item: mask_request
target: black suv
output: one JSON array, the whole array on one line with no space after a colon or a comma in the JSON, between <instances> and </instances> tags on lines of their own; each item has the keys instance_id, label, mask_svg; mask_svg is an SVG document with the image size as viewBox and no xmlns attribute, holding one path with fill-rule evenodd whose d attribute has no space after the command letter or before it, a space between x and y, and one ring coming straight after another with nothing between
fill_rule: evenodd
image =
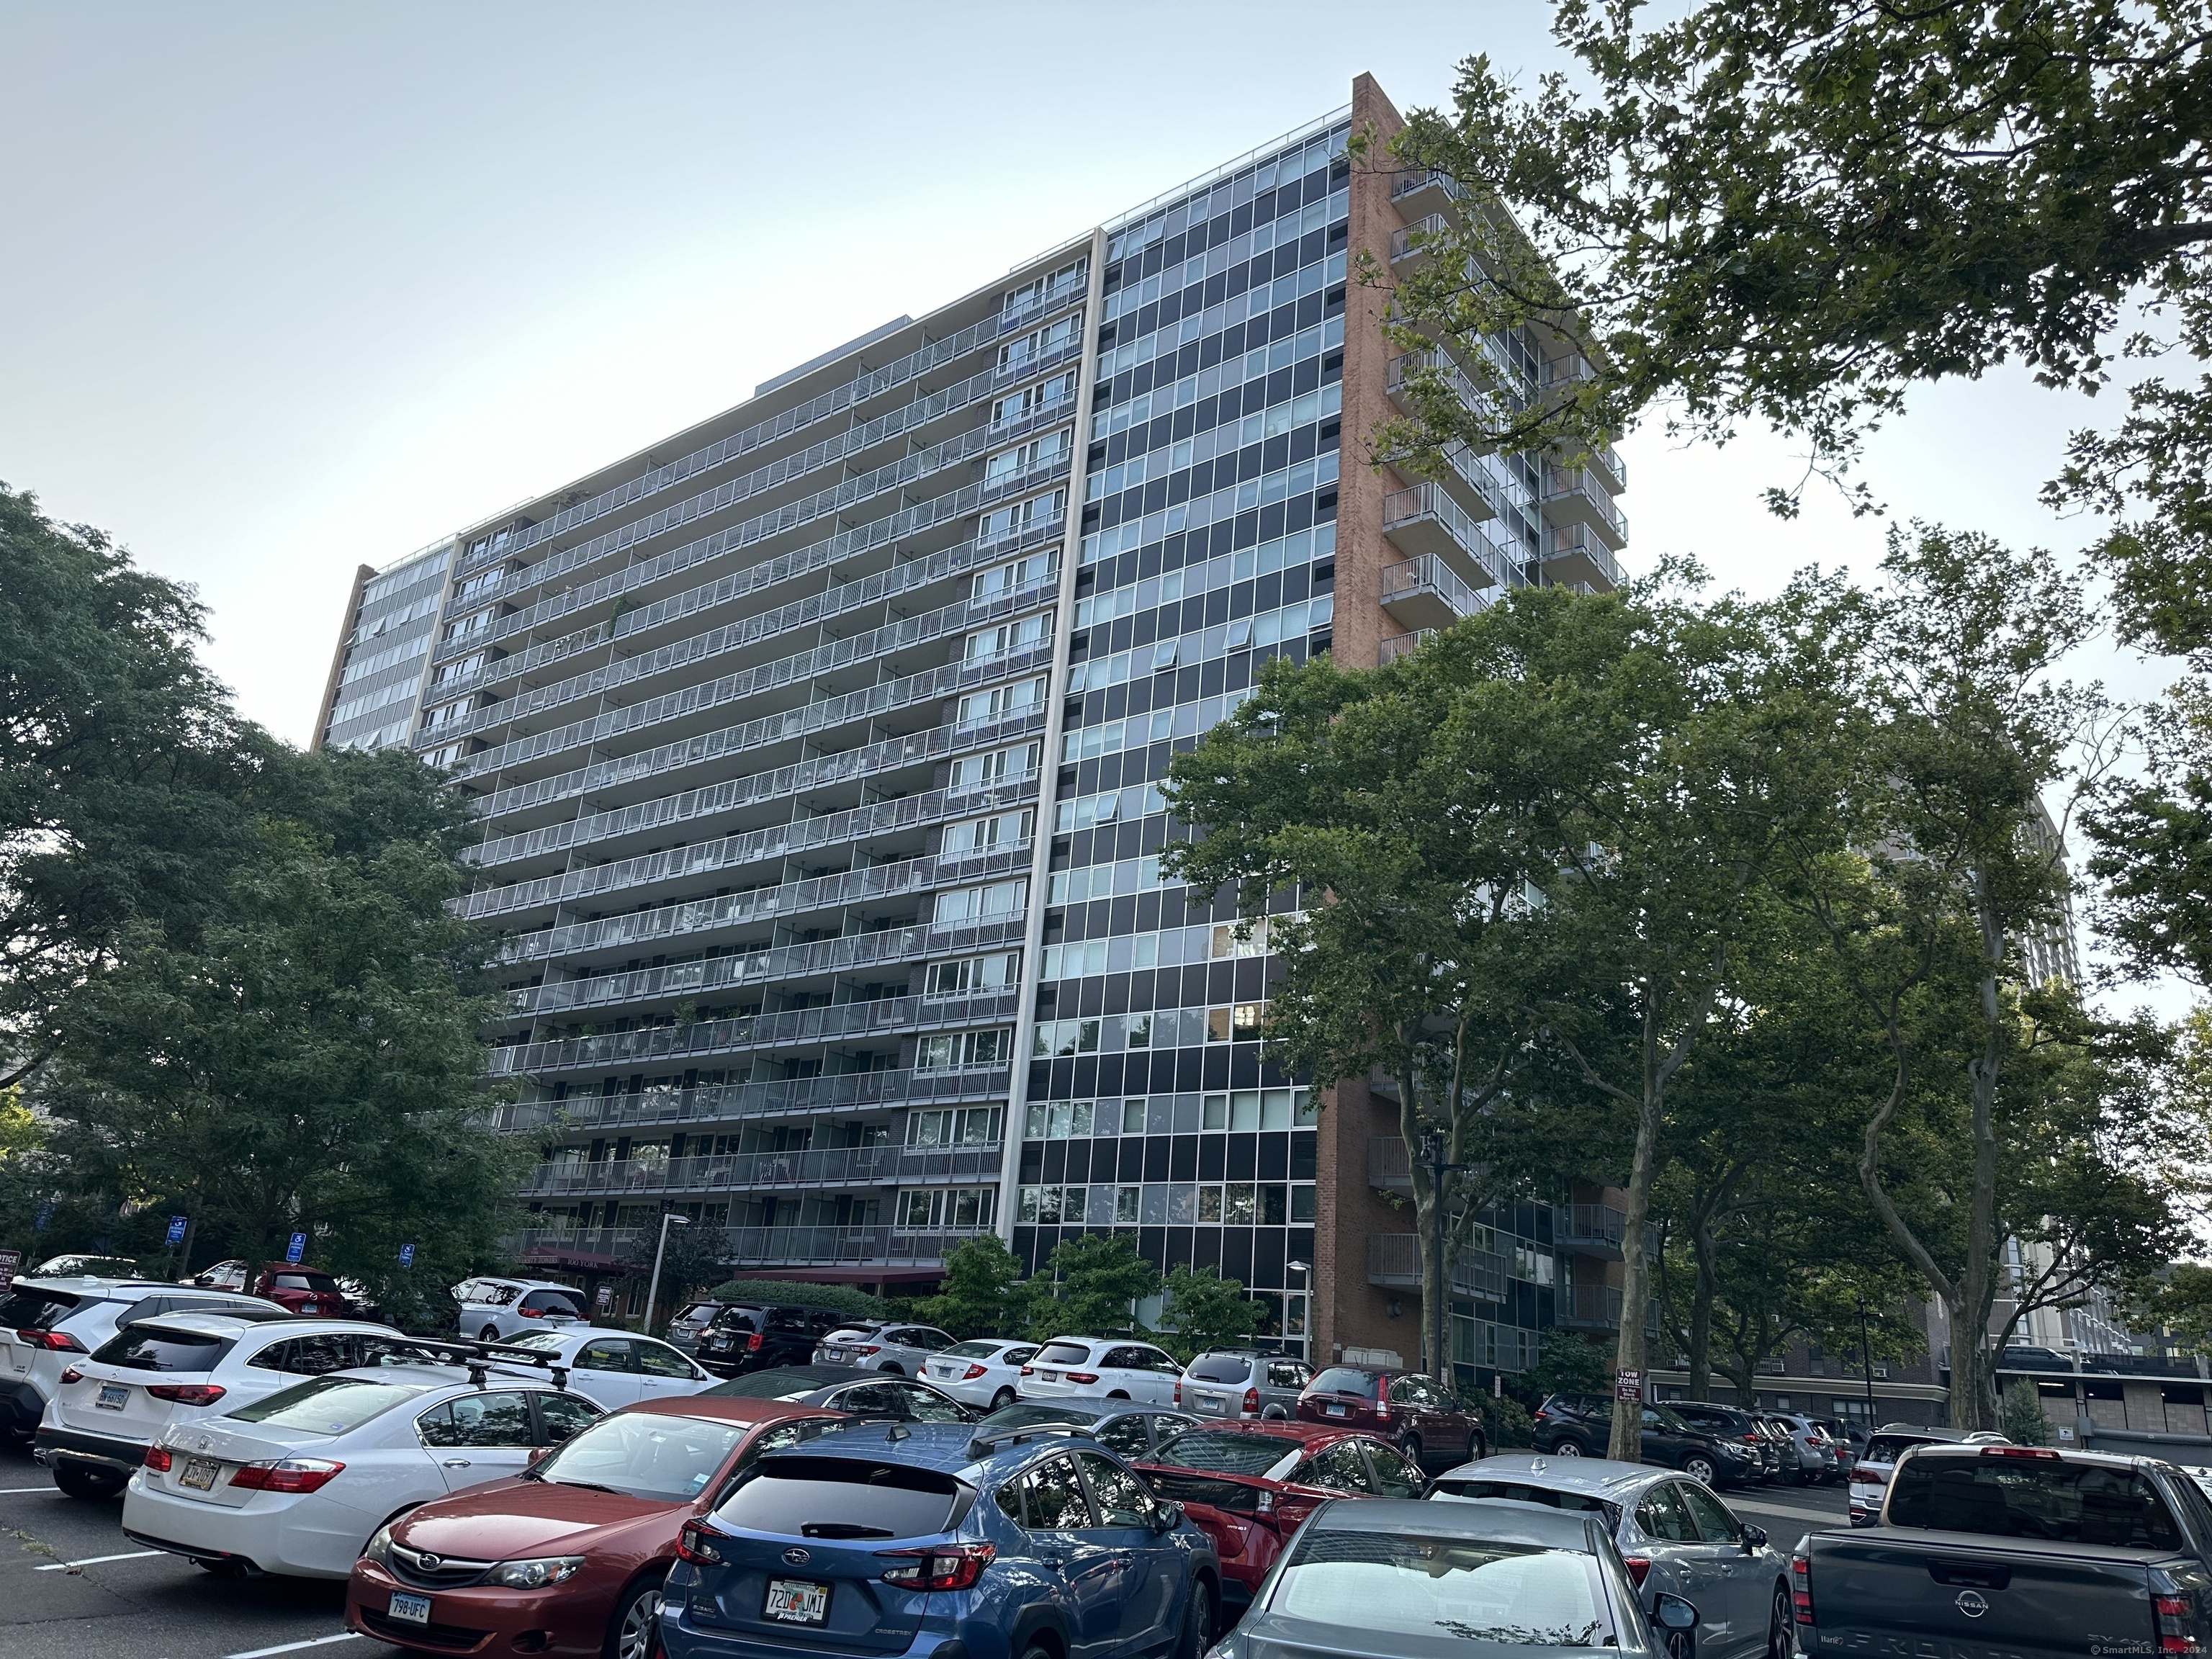
<instances>
[{"instance_id":1,"label":"black suv","mask_svg":"<svg viewBox=\"0 0 2212 1659\"><path fill-rule=\"evenodd\" d=\"M1706 1401L1669 1401L1667 1407L1696 1427L1715 1437L1720 1443L1742 1448L1757 1463L1749 1478L1778 1481L1784 1474L1783 1456L1775 1438L1753 1413L1737 1407ZM1795 1443L1790 1446L1791 1462L1795 1461Z\"/></svg>"},{"instance_id":2,"label":"black suv","mask_svg":"<svg viewBox=\"0 0 2212 1659\"><path fill-rule=\"evenodd\" d=\"M849 1316L832 1309L814 1306L731 1304L723 1307L697 1340L695 1357L703 1367L723 1376L731 1376L776 1367L808 1364L822 1336L850 1322Z\"/></svg>"},{"instance_id":3,"label":"black suv","mask_svg":"<svg viewBox=\"0 0 2212 1659\"><path fill-rule=\"evenodd\" d=\"M1732 1443L1679 1416L1671 1406L1643 1405L1643 1462L1679 1469L1714 1489L1736 1485L1763 1473L1764 1461L1759 1443ZM1539 1454L1566 1457L1604 1457L1607 1454L1613 1402L1609 1396L1588 1394L1553 1394L1533 1414L1532 1443Z\"/></svg>"}]
</instances>

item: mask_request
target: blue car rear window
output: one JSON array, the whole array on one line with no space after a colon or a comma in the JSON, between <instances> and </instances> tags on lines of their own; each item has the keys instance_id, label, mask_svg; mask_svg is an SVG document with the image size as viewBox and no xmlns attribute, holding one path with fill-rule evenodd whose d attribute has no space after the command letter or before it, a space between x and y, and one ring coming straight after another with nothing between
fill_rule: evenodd
<instances>
[{"instance_id":1,"label":"blue car rear window","mask_svg":"<svg viewBox=\"0 0 2212 1659\"><path fill-rule=\"evenodd\" d=\"M786 1456L763 1462L715 1512L718 1523L731 1528L822 1540L916 1538L941 1533L951 1526L966 1489L952 1477L941 1472L856 1458Z\"/></svg>"}]
</instances>

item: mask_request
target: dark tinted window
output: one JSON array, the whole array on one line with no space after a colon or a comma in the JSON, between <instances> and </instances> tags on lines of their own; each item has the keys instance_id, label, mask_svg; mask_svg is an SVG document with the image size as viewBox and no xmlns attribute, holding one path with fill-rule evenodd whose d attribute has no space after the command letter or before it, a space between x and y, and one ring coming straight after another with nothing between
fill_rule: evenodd
<instances>
[{"instance_id":1,"label":"dark tinted window","mask_svg":"<svg viewBox=\"0 0 2212 1659\"><path fill-rule=\"evenodd\" d=\"M1079 1344L1055 1342L1047 1345L1036 1353L1033 1364L1051 1366L1080 1366L1089 1363L1090 1351L1087 1346Z\"/></svg>"},{"instance_id":2,"label":"dark tinted window","mask_svg":"<svg viewBox=\"0 0 2212 1659\"><path fill-rule=\"evenodd\" d=\"M1108 1528L1148 1528L1154 1514L1153 1500L1149 1492L1133 1474L1109 1459L1096 1454L1076 1454L1088 1480L1098 1513L1100 1525Z\"/></svg>"},{"instance_id":3,"label":"dark tinted window","mask_svg":"<svg viewBox=\"0 0 2212 1659\"><path fill-rule=\"evenodd\" d=\"M1140 1458L1146 1455L1149 1444L1143 1418L1135 1414L1115 1419L1097 1431L1095 1437L1099 1443L1125 1456Z\"/></svg>"},{"instance_id":4,"label":"dark tinted window","mask_svg":"<svg viewBox=\"0 0 2212 1659\"><path fill-rule=\"evenodd\" d=\"M1741 1528L1729 1511L1720 1502L1701 1488L1683 1484L1680 1488L1680 1496L1704 1543L1736 1545L1742 1541Z\"/></svg>"},{"instance_id":5,"label":"dark tinted window","mask_svg":"<svg viewBox=\"0 0 2212 1659\"><path fill-rule=\"evenodd\" d=\"M523 1392L489 1391L467 1394L422 1414L417 1420L421 1443L429 1448L510 1448L532 1446L534 1441L528 1398Z\"/></svg>"},{"instance_id":6,"label":"dark tinted window","mask_svg":"<svg viewBox=\"0 0 2212 1659\"><path fill-rule=\"evenodd\" d=\"M1371 1492L1374 1489L1357 1443L1345 1440L1320 1450L1304 1468L1291 1475L1293 1480L1332 1490L1351 1492Z\"/></svg>"},{"instance_id":7,"label":"dark tinted window","mask_svg":"<svg viewBox=\"0 0 2212 1659\"><path fill-rule=\"evenodd\" d=\"M1564 1492L1499 1480L1479 1480L1444 1478L1437 1482L1434 1497L1468 1499L1498 1498L1543 1504L1568 1511L1596 1513L1605 1516L1608 1529L1619 1524L1620 1507L1584 1493Z\"/></svg>"},{"instance_id":8,"label":"dark tinted window","mask_svg":"<svg viewBox=\"0 0 2212 1659\"><path fill-rule=\"evenodd\" d=\"M1662 1540L1681 1542L1699 1542L1695 1524L1683 1505L1679 1492L1672 1482L1663 1482L1654 1488L1638 1505L1636 1513L1638 1525L1647 1536Z\"/></svg>"},{"instance_id":9,"label":"dark tinted window","mask_svg":"<svg viewBox=\"0 0 2212 1659\"><path fill-rule=\"evenodd\" d=\"M67 1316L79 1305L81 1298L70 1294L18 1285L6 1297L0 1297L0 1325L12 1328L47 1327Z\"/></svg>"},{"instance_id":10,"label":"dark tinted window","mask_svg":"<svg viewBox=\"0 0 2212 1659\"><path fill-rule=\"evenodd\" d=\"M1248 1356L1218 1354L1206 1354L1195 1360L1187 1373L1188 1379L1197 1382L1226 1384L1244 1384L1251 1375L1254 1361Z\"/></svg>"},{"instance_id":11,"label":"dark tinted window","mask_svg":"<svg viewBox=\"0 0 2212 1659\"><path fill-rule=\"evenodd\" d=\"M361 1356L359 1341L343 1334L322 1334L270 1343L246 1362L252 1367L306 1376L321 1376L372 1362Z\"/></svg>"},{"instance_id":12,"label":"dark tinted window","mask_svg":"<svg viewBox=\"0 0 2212 1659\"><path fill-rule=\"evenodd\" d=\"M1071 1458L1056 1457L1034 1467L1023 1478L1028 1526L1030 1530L1081 1530L1093 1525L1090 1506Z\"/></svg>"},{"instance_id":13,"label":"dark tinted window","mask_svg":"<svg viewBox=\"0 0 2212 1659\"><path fill-rule=\"evenodd\" d=\"M1083 1425L1093 1424L1103 1414L1100 1410L1075 1404L1060 1405L1038 1402L1017 1402L992 1412L982 1421L980 1432L995 1433L1041 1423L1054 1422Z\"/></svg>"},{"instance_id":14,"label":"dark tinted window","mask_svg":"<svg viewBox=\"0 0 2212 1659\"><path fill-rule=\"evenodd\" d=\"M545 1443L557 1446L603 1414L596 1403L574 1395L565 1393L541 1393L536 1395Z\"/></svg>"},{"instance_id":15,"label":"dark tinted window","mask_svg":"<svg viewBox=\"0 0 2212 1659\"><path fill-rule=\"evenodd\" d=\"M835 1382L849 1380L854 1376L851 1367L811 1366L777 1367L747 1374L702 1391L715 1396L775 1399L793 1399Z\"/></svg>"},{"instance_id":16,"label":"dark tinted window","mask_svg":"<svg viewBox=\"0 0 2212 1659\"><path fill-rule=\"evenodd\" d=\"M951 1476L931 1470L853 1459L787 1455L764 1460L716 1511L718 1520L727 1526L780 1535L827 1539L894 1539L925 1536L945 1530L951 1522L962 1488Z\"/></svg>"},{"instance_id":17,"label":"dark tinted window","mask_svg":"<svg viewBox=\"0 0 2212 1659\"><path fill-rule=\"evenodd\" d=\"M522 1309L547 1313L567 1314L580 1318L583 1310L580 1301L572 1295L553 1291L537 1291L530 1293L521 1304Z\"/></svg>"},{"instance_id":18,"label":"dark tinted window","mask_svg":"<svg viewBox=\"0 0 2212 1659\"><path fill-rule=\"evenodd\" d=\"M678 1352L657 1342L641 1341L632 1345L640 1368L645 1375L672 1378L692 1379L694 1376L693 1367Z\"/></svg>"},{"instance_id":19,"label":"dark tinted window","mask_svg":"<svg viewBox=\"0 0 2212 1659\"><path fill-rule=\"evenodd\" d=\"M167 1330L156 1327L135 1325L126 1327L92 1354L93 1361L134 1370L158 1372L210 1370L232 1346L230 1340L203 1333Z\"/></svg>"},{"instance_id":20,"label":"dark tinted window","mask_svg":"<svg viewBox=\"0 0 2212 1659\"><path fill-rule=\"evenodd\" d=\"M1370 1443L1365 1447L1377 1492L1387 1498L1417 1498L1422 1496L1426 1482L1411 1462L1394 1449L1378 1443Z\"/></svg>"},{"instance_id":21,"label":"dark tinted window","mask_svg":"<svg viewBox=\"0 0 2212 1659\"><path fill-rule=\"evenodd\" d=\"M274 1278L274 1284L280 1288L334 1295L339 1294L339 1288L334 1279L324 1273L292 1271L277 1273Z\"/></svg>"},{"instance_id":22,"label":"dark tinted window","mask_svg":"<svg viewBox=\"0 0 2212 1659\"><path fill-rule=\"evenodd\" d=\"M574 1364L579 1368L611 1372L624 1372L636 1370L631 1343L626 1340L599 1340L586 1344L579 1350Z\"/></svg>"},{"instance_id":23,"label":"dark tinted window","mask_svg":"<svg viewBox=\"0 0 2212 1659\"><path fill-rule=\"evenodd\" d=\"M1378 1373L1349 1367L1332 1367L1321 1372L1310 1386L1314 1391L1352 1395L1369 1400L1375 1399L1379 1380Z\"/></svg>"},{"instance_id":24,"label":"dark tinted window","mask_svg":"<svg viewBox=\"0 0 2212 1659\"><path fill-rule=\"evenodd\" d=\"M2163 1498L2149 1480L2129 1469L2067 1463L2054 1456L1939 1455L1904 1458L1893 1478L1886 1515L1887 1525L2124 1547L2179 1547L2182 1536Z\"/></svg>"},{"instance_id":25,"label":"dark tinted window","mask_svg":"<svg viewBox=\"0 0 2212 1659\"><path fill-rule=\"evenodd\" d=\"M1173 1467L1250 1475L1260 1474L1300 1449L1304 1442L1290 1436L1195 1430L1177 1435L1159 1450L1154 1461Z\"/></svg>"}]
</instances>

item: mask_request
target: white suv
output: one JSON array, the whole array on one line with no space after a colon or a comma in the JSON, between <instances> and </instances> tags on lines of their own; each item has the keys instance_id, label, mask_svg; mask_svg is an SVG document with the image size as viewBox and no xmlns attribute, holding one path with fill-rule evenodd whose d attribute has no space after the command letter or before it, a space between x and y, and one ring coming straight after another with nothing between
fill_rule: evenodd
<instances>
[{"instance_id":1,"label":"white suv","mask_svg":"<svg viewBox=\"0 0 2212 1659\"><path fill-rule=\"evenodd\" d=\"M33 1277L17 1279L0 1297L0 1434L27 1443L41 1422L64 1369L106 1343L119 1325L133 1319L187 1310L230 1312L247 1319L290 1318L287 1310L264 1298L143 1279Z\"/></svg>"},{"instance_id":2,"label":"white suv","mask_svg":"<svg viewBox=\"0 0 2212 1659\"><path fill-rule=\"evenodd\" d=\"M1156 1346L1121 1339L1060 1337L1044 1345L1021 1370L1019 1389L1024 1400L1122 1399L1172 1407L1183 1370L1178 1362Z\"/></svg>"},{"instance_id":3,"label":"white suv","mask_svg":"<svg viewBox=\"0 0 2212 1659\"><path fill-rule=\"evenodd\" d=\"M434 1357L395 1330L359 1321L292 1318L252 1321L219 1314L188 1313L131 1320L88 1356L77 1359L61 1373L34 1439L60 1490L74 1497L99 1500L116 1495L143 1461L144 1450L170 1426L244 1407L307 1378L355 1368L424 1361Z\"/></svg>"},{"instance_id":4,"label":"white suv","mask_svg":"<svg viewBox=\"0 0 2212 1659\"><path fill-rule=\"evenodd\" d=\"M534 1331L589 1323L581 1291L575 1287L554 1282L478 1277L453 1287L452 1293L459 1305L456 1329L463 1338L507 1342Z\"/></svg>"}]
</instances>

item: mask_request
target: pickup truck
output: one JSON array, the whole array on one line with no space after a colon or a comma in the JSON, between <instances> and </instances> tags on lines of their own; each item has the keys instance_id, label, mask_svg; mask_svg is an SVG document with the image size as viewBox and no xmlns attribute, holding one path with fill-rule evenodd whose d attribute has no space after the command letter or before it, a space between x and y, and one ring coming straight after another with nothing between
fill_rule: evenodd
<instances>
[{"instance_id":1,"label":"pickup truck","mask_svg":"<svg viewBox=\"0 0 2212 1659\"><path fill-rule=\"evenodd\" d=\"M1924 1655L1947 1659L2025 1659L2212 1652L2212 1503L2182 1471L2159 1460L2006 1444L1925 1443L1900 1455L1876 1526L1807 1534L1791 1559L1791 1583L1800 1652L1808 1656Z\"/></svg>"}]
</instances>

